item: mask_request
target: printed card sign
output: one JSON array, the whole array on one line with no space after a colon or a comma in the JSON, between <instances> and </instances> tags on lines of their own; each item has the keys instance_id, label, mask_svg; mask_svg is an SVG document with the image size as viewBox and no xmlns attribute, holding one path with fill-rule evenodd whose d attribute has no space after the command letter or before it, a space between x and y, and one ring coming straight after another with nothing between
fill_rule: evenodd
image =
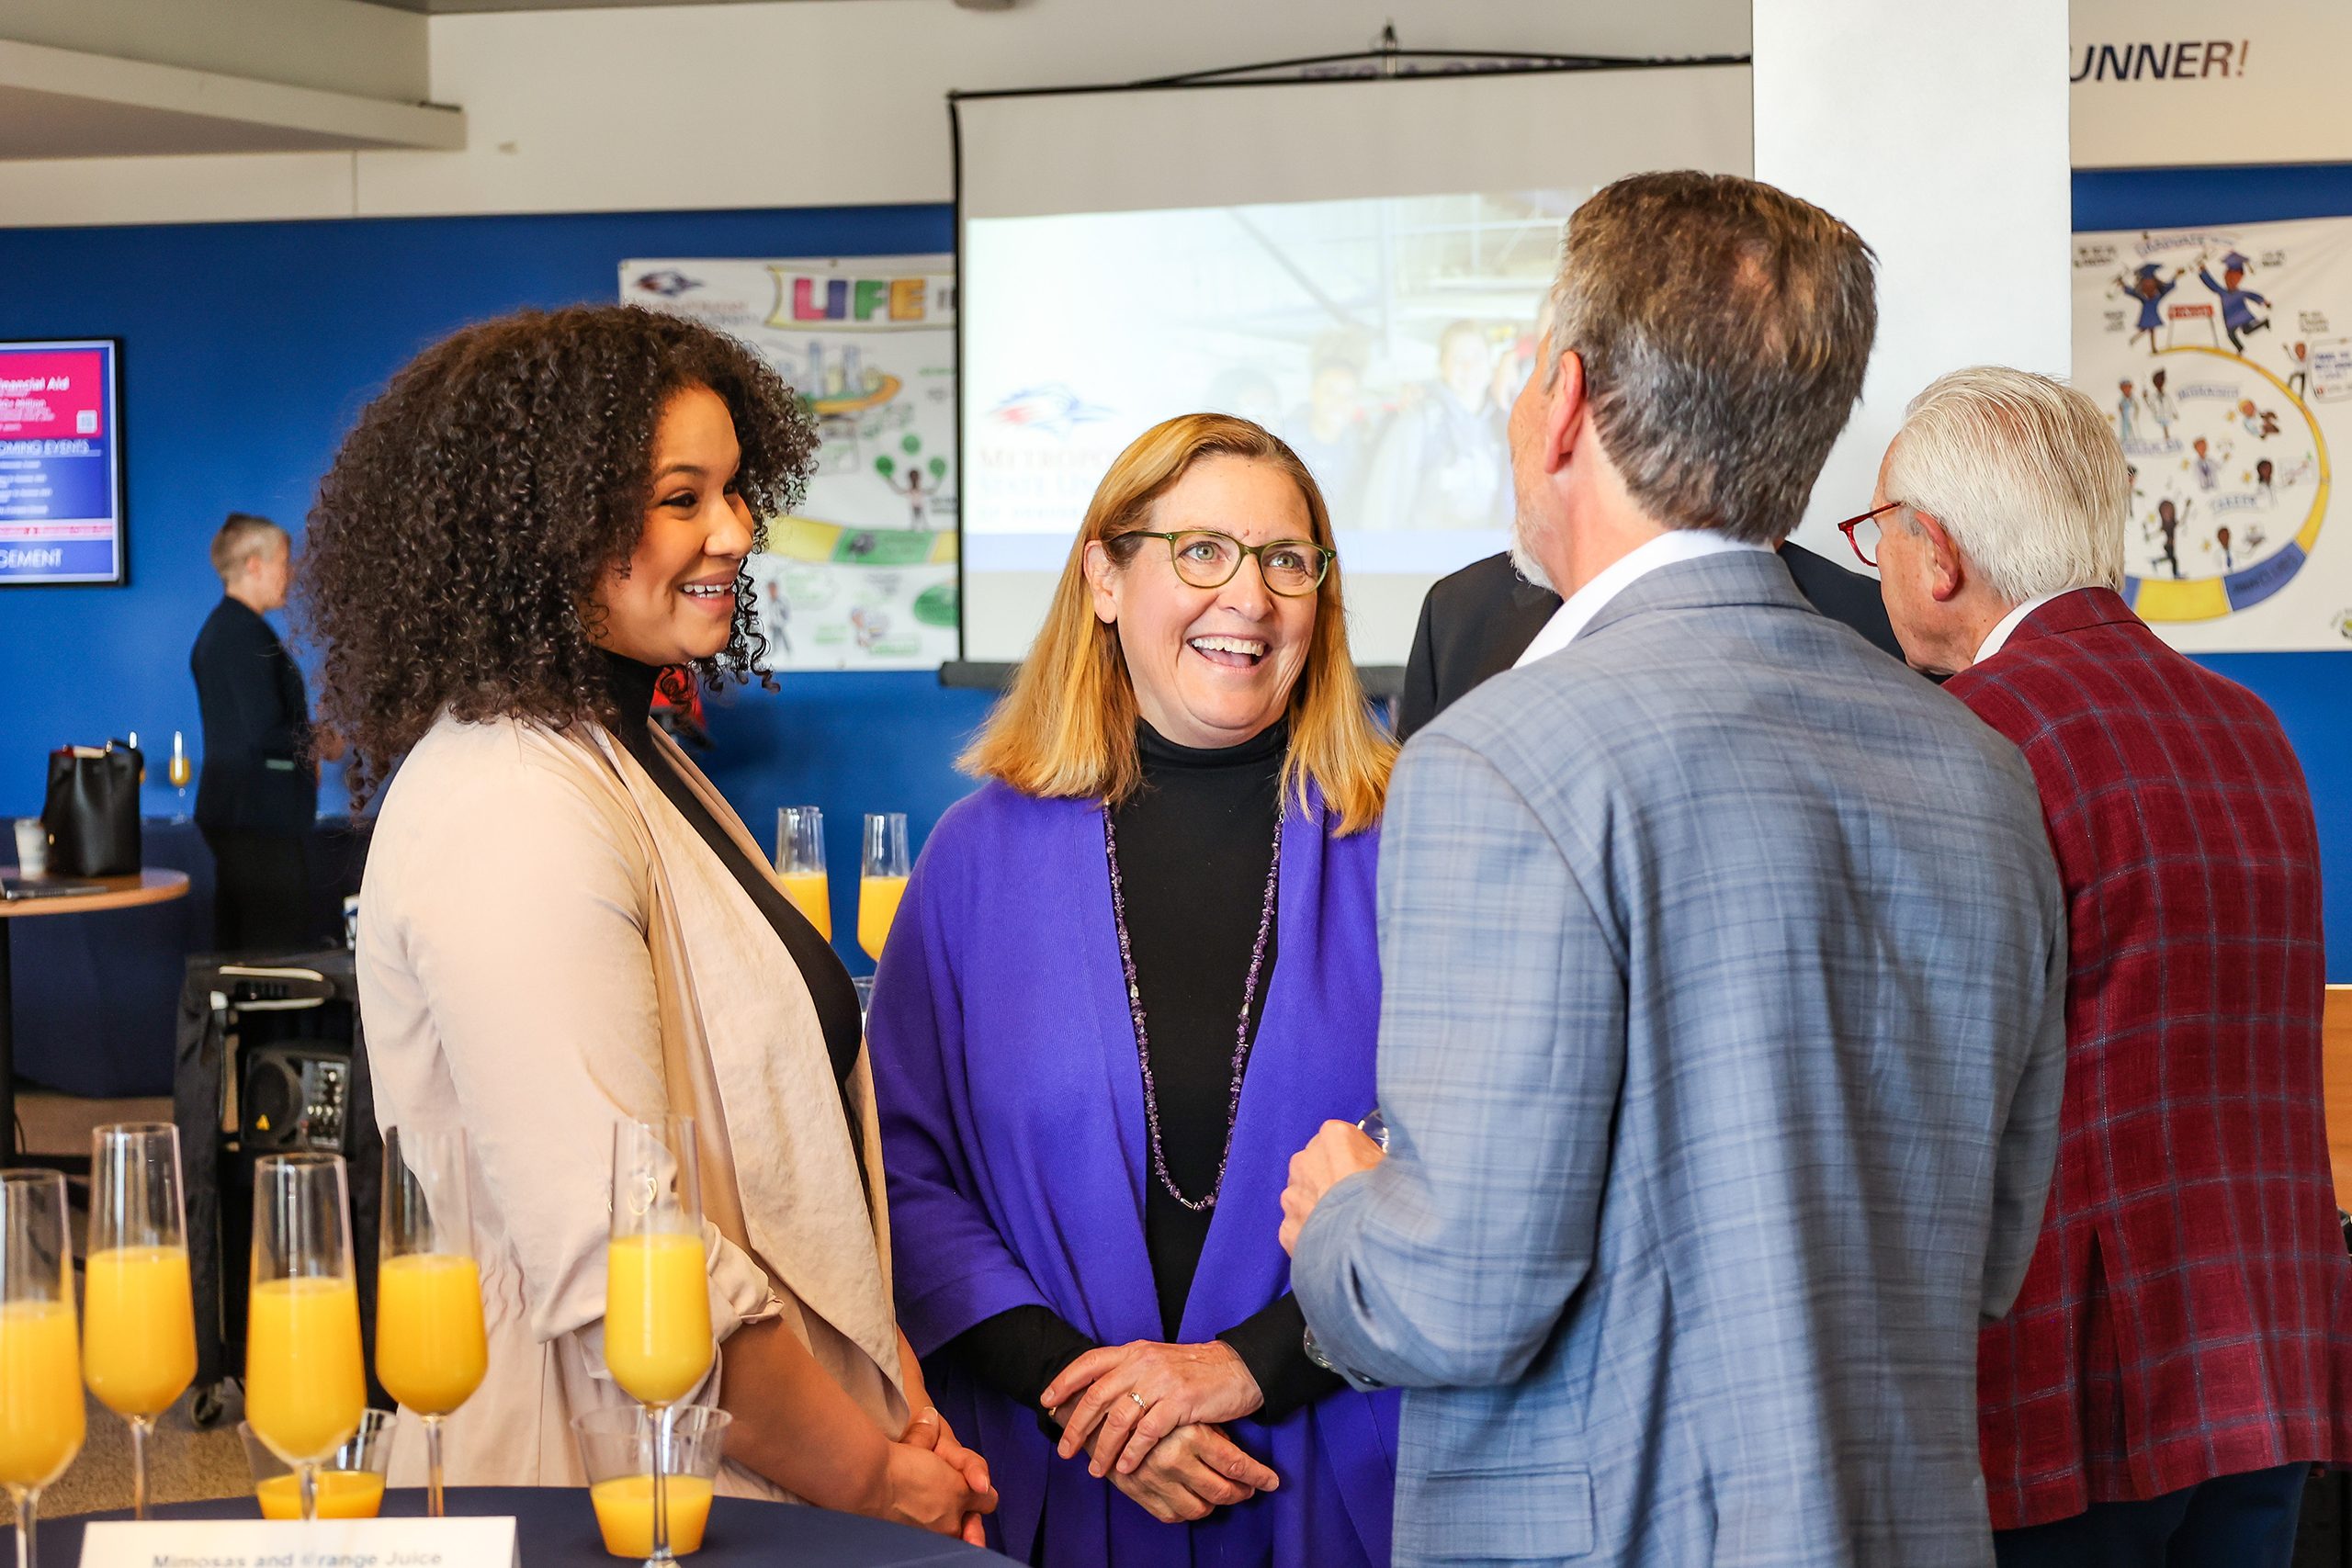
<instances>
[{"instance_id":1,"label":"printed card sign","mask_svg":"<svg viewBox=\"0 0 2352 1568\"><path fill-rule=\"evenodd\" d=\"M514 1568L520 1562L514 1517L393 1518L305 1522L203 1520L97 1521L86 1526L80 1568Z\"/></svg>"}]
</instances>

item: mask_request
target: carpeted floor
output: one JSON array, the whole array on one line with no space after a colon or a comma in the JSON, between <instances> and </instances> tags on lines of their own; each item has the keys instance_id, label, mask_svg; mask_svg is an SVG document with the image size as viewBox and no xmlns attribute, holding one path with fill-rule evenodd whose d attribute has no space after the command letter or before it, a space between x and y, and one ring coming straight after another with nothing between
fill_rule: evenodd
<instances>
[{"instance_id":1,"label":"carpeted floor","mask_svg":"<svg viewBox=\"0 0 2352 1568\"><path fill-rule=\"evenodd\" d=\"M251 1478L235 1426L240 1415L234 1402L214 1429L198 1432L189 1418L186 1397L160 1421L148 1450L151 1502L184 1501L239 1495L250 1489ZM47 1517L130 1506L131 1493L130 1445L126 1423L92 1399L87 1405L87 1434L82 1451L65 1475L41 1496L40 1514ZM18 1097L18 1115L28 1153L87 1155L91 1130L106 1122L171 1120L169 1100L93 1100L28 1090ZM74 1250L81 1252L83 1217L76 1192ZM11 1506L0 1499L0 1519L14 1519Z\"/></svg>"}]
</instances>

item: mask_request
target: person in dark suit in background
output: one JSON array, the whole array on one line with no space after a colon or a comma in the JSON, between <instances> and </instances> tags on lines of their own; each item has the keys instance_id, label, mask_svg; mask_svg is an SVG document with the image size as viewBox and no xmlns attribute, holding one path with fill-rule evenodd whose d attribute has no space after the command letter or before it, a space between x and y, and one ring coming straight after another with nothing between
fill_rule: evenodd
<instances>
[{"instance_id":1,"label":"person in dark suit in background","mask_svg":"<svg viewBox=\"0 0 2352 1568\"><path fill-rule=\"evenodd\" d=\"M1396 709L1397 739L1408 739L1445 707L1492 675L1512 668L1563 603L1558 594L1522 575L1507 551L1479 560L1435 582L1425 597ZM1802 594L1817 611L1849 626L1894 659L1903 658L1874 580L1845 570L1819 555L1785 542L1777 551Z\"/></svg>"},{"instance_id":2,"label":"person in dark suit in background","mask_svg":"<svg viewBox=\"0 0 2352 1568\"><path fill-rule=\"evenodd\" d=\"M290 572L290 538L277 525L265 518L232 513L214 536L209 554L225 592L198 634L189 660L199 700L203 746L195 817L215 861L215 948L221 951L307 947L315 934L309 913L308 852L316 813L317 780L310 751L309 707L302 676L264 615L284 606Z\"/></svg>"}]
</instances>

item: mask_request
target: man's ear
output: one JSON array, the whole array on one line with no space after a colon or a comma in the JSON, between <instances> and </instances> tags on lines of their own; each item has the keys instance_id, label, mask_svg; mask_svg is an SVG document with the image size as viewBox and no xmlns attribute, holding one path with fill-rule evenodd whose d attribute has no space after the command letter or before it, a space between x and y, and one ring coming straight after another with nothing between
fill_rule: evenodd
<instances>
[{"instance_id":1,"label":"man's ear","mask_svg":"<svg viewBox=\"0 0 2352 1568\"><path fill-rule=\"evenodd\" d=\"M1118 615L1118 603L1111 585L1116 570L1104 544L1098 539L1086 545L1082 564L1082 570L1090 590L1094 613L1099 622L1105 625L1115 625Z\"/></svg>"},{"instance_id":2,"label":"man's ear","mask_svg":"<svg viewBox=\"0 0 2352 1568\"><path fill-rule=\"evenodd\" d=\"M1588 387L1579 355L1571 351L1561 354L1556 373L1547 391L1542 426L1544 471L1549 476L1566 466L1575 448L1588 406Z\"/></svg>"},{"instance_id":3,"label":"man's ear","mask_svg":"<svg viewBox=\"0 0 2352 1568\"><path fill-rule=\"evenodd\" d=\"M1928 592L1938 604L1949 603L1962 592L1967 581L1967 568L1944 527L1931 515L1915 511L1914 515L1920 528L1928 549Z\"/></svg>"}]
</instances>

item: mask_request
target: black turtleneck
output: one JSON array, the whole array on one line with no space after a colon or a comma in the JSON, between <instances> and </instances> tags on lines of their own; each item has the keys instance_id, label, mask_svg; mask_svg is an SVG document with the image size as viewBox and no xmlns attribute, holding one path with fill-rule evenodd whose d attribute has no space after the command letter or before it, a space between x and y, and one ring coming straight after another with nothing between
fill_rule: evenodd
<instances>
[{"instance_id":1,"label":"black turtleneck","mask_svg":"<svg viewBox=\"0 0 2352 1568\"><path fill-rule=\"evenodd\" d=\"M862 1044L862 1026L855 990L844 965L815 928L783 894L768 871L725 830L690 784L652 741L649 711L661 670L606 651L604 656L611 693L617 710L616 738L737 881L785 943L812 999L846 1111L847 1084ZM856 1116L851 1115L851 1144L863 1160L863 1139Z\"/></svg>"},{"instance_id":2,"label":"black turtleneck","mask_svg":"<svg viewBox=\"0 0 2352 1568\"><path fill-rule=\"evenodd\" d=\"M1196 1201L1214 1189L1227 1134L1235 1037L1269 875L1288 730L1282 723L1235 747L1204 750L1180 746L1142 724L1137 736L1144 786L1113 811L1127 926L1148 1039L1166 1162L1180 1191ZM945 1347L988 1384L1033 1407L1056 1374L1095 1342L1046 1308L1015 1308L977 1325ZM1303 1314L1288 1293L1267 1308L1216 1336L1239 1352L1267 1401L1256 1418L1272 1421L1341 1384L1305 1358ZM1145 1232L1166 1339L1175 1343L1215 1210L1195 1212L1173 1201L1149 1168L1147 1154ZM1249 1024L1253 1041L1275 971L1276 943L1271 930Z\"/></svg>"}]
</instances>

